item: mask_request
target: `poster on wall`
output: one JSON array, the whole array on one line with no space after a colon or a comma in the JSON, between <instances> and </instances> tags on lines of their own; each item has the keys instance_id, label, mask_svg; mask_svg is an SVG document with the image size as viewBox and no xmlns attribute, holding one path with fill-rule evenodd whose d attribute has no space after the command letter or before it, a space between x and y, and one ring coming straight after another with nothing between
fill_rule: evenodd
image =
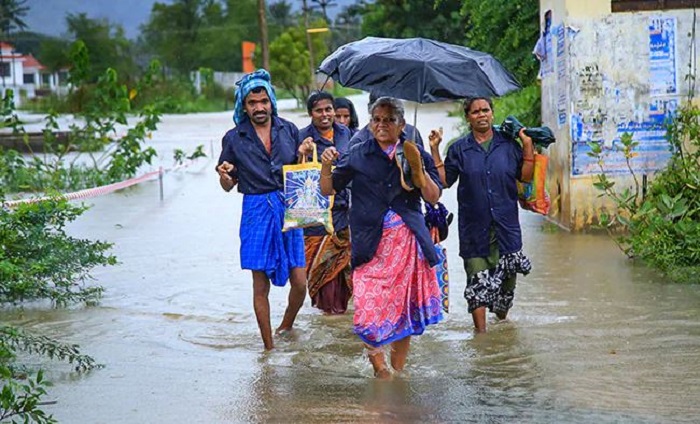
<instances>
[{"instance_id":1,"label":"poster on wall","mask_svg":"<svg viewBox=\"0 0 700 424\"><path fill-rule=\"evenodd\" d=\"M606 174L615 175L630 174L627 162L622 151L621 138L623 134L628 133L640 144L634 150L636 154L630 161L630 165L634 172L640 174L650 174L664 168L671 156L669 146L666 140L666 130L664 125L650 121L641 123L633 122L617 125L617 135L611 146L603 146L603 167ZM596 160L587 154L592 151L587 143L579 142L573 144L572 153L572 175L577 176L601 174L600 166Z\"/></svg>"},{"instance_id":2,"label":"poster on wall","mask_svg":"<svg viewBox=\"0 0 700 424\"><path fill-rule=\"evenodd\" d=\"M557 49L556 50L557 74L557 120L559 129L560 128L567 123L567 111L568 97L567 93L568 87L566 63L565 38L565 29L563 25L560 25L555 28Z\"/></svg>"},{"instance_id":3,"label":"poster on wall","mask_svg":"<svg viewBox=\"0 0 700 424\"><path fill-rule=\"evenodd\" d=\"M678 94L677 66L676 43L677 22L675 17L665 17L658 16L650 18L649 25L649 42L650 92L650 96L664 96Z\"/></svg>"}]
</instances>

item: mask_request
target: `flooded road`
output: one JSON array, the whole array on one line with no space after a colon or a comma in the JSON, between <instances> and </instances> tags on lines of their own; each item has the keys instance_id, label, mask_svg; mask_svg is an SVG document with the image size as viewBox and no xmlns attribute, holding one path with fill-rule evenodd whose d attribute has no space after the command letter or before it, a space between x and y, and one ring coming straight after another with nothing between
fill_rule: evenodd
<instances>
[{"instance_id":1,"label":"flooded road","mask_svg":"<svg viewBox=\"0 0 700 424\"><path fill-rule=\"evenodd\" d=\"M218 186L213 162L201 160L187 169L164 176L164 202L160 201L157 180L87 202L94 206L70 228L72 235L113 242L119 266L94 270L95 281L107 289L99 306L51 310L28 307L23 313L7 310L0 312L1 319L76 344L106 367L83 375L70 374L68 365L50 363L48 377L55 382L48 395L58 403L44 408L62 423L95 423L384 422L667 423L700 421L700 287L668 284L655 272L628 261L606 236L572 235L557 229L538 216L522 211L525 250L533 260L533 273L519 280L514 307L507 322L489 321L489 333L475 337L462 295L465 283L455 227L447 243L451 285L451 312L444 321L414 340L406 374L388 382L375 381L358 339L352 334L352 316L324 316L306 302L300 313L295 333L277 342L277 350L264 354L252 308L252 284L249 272L240 272L238 256L241 195L224 193ZM230 114L168 116L152 140L160 151L213 143L217 155L222 134L230 125ZM447 118L443 108L421 106L418 127L425 135L432 124L445 126L446 138L454 137L456 118ZM281 321L288 289L271 288L272 325ZM456 212L456 189L446 190L442 201ZM305 114L286 112L282 115L306 126ZM365 103L355 102L361 112Z\"/></svg>"}]
</instances>

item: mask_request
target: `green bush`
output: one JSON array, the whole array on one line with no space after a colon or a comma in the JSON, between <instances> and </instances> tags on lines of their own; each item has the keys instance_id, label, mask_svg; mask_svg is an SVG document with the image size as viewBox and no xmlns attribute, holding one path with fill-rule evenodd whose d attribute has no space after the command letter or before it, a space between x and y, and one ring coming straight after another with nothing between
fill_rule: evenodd
<instances>
[{"instance_id":1,"label":"green bush","mask_svg":"<svg viewBox=\"0 0 700 424\"><path fill-rule=\"evenodd\" d=\"M14 210L0 208L0 273L0 305L7 304L16 305L27 301L50 300L57 306L75 302L90 303L97 301L101 295L102 287L85 285L89 277L89 271L96 266L116 264L116 258L106 253L111 244L69 237L64 231L66 224L74 220L85 211L84 207L71 206L66 200L54 200L39 203L18 205ZM81 354L77 345L67 345L47 337L33 334L9 325L0 325L0 378L2 382L0 393L0 421L51 423L56 421L41 409L41 398L46 395L49 383L45 381L41 370L29 369L18 362L18 353L36 354L67 362L73 365L76 371L83 372L99 366L90 356Z\"/></svg>"},{"instance_id":2,"label":"green bush","mask_svg":"<svg viewBox=\"0 0 700 424\"><path fill-rule=\"evenodd\" d=\"M64 232L66 224L76 219L86 208L72 205L64 200L52 200L37 203L20 204L14 210L0 209L0 243L3 247L0 254L0 303L16 303L40 299L49 299L59 305L63 305L74 302L94 302L100 297L102 289L98 287L84 287L84 282L89 278L88 271L98 265L114 265L117 259L105 253L112 244L72 238Z\"/></svg>"},{"instance_id":3,"label":"green bush","mask_svg":"<svg viewBox=\"0 0 700 424\"><path fill-rule=\"evenodd\" d=\"M513 115L526 126L541 126L541 90L539 84L524 87L520 90L509 94L503 97L494 99L494 123L499 124L509 115Z\"/></svg>"},{"instance_id":4,"label":"green bush","mask_svg":"<svg viewBox=\"0 0 700 424\"><path fill-rule=\"evenodd\" d=\"M622 152L635 183L634 187L618 191L615 187L615 182L609 179L605 173L602 147L596 143L589 143L592 151L588 154L598 160L601 171L593 185L614 202L616 209L611 217L603 213L600 218L600 225L607 229L618 245L630 257L636 257L665 273L674 282L700 283L700 194L700 109L689 102L680 108L668 126L667 138L673 153L667 167L656 175L649 187L648 193L645 198L638 180L630 164L638 144L629 133L621 137Z\"/></svg>"}]
</instances>

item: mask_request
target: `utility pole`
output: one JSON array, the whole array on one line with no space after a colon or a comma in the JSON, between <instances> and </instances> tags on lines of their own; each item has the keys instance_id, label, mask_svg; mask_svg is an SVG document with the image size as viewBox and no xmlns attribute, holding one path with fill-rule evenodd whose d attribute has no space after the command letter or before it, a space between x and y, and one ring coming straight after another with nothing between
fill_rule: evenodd
<instances>
[{"instance_id":1,"label":"utility pole","mask_svg":"<svg viewBox=\"0 0 700 424\"><path fill-rule=\"evenodd\" d=\"M261 48L263 60L263 64L262 65L266 70L270 71L269 56L269 47L267 26L266 15L266 7L265 0L258 0L258 23L260 28Z\"/></svg>"},{"instance_id":2,"label":"utility pole","mask_svg":"<svg viewBox=\"0 0 700 424\"><path fill-rule=\"evenodd\" d=\"M311 36L309 32L309 20L308 15L311 8L307 4L307 0L303 0L303 6L302 8L304 13L305 35L306 33L307 46L309 53L309 60L311 80L311 86L313 90L316 86L315 75L314 57L312 45L311 40Z\"/></svg>"}]
</instances>

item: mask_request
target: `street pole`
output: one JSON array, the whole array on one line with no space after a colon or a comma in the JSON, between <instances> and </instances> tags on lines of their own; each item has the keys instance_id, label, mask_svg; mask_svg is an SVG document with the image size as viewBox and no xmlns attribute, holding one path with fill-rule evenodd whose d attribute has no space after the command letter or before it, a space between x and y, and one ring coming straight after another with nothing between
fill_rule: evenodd
<instances>
[{"instance_id":1,"label":"street pole","mask_svg":"<svg viewBox=\"0 0 700 424\"><path fill-rule=\"evenodd\" d=\"M261 47L262 54L263 58L263 68L269 71L270 70L269 61L269 47L267 26L266 17L266 9L265 0L258 0L258 21L260 29Z\"/></svg>"},{"instance_id":2,"label":"street pole","mask_svg":"<svg viewBox=\"0 0 700 424\"><path fill-rule=\"evenodd\" d=\"M303 7L304 17L305 31L307 43L307 47L309 52L309 59L311 82L311 86L312 90L316 88L314 58L313 50L311 40L311 36L309 32L309 26L308 13L310 9L307 5L307 0L303 0Z\"/></svg>"}]
</instances>

